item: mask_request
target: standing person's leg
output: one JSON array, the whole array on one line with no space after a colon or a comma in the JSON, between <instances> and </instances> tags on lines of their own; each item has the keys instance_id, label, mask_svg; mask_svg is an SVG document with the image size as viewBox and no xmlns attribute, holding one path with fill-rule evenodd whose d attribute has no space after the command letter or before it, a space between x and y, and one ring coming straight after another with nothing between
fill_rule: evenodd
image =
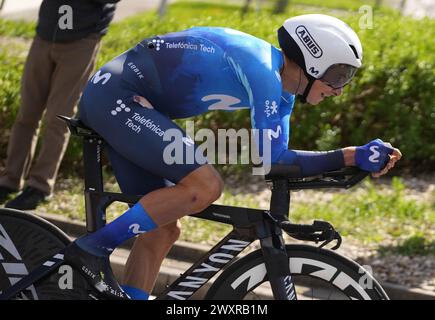
<instances>
[{"instance_id":1,"label":"standing person's leg","mask_svg":"<svg viewBox=\"0 0 435 320\"><path fill-rule=\"evenodd\" d=\"M52 79L52 84L47 102L47 111L44 118L44 129L41 147L37 160L29 172L28 186L35 188L42 191L47 194L52 194L58 170L69 140L70 134L63 121L58 120L57 115L72 116L81 93L93 69L100 44L99 38L88 37L71 43L61 44L55 44L53 50L53 54L56 64Z\"/></svg>"},{"instance_id":2,"label":"standing person's leg","mask_svg":"<svg viewBox=\"0 0 435 320\"><path fill-rule=\"evenodd\" d=\"M50 54L51 43L36 36L33 41L25 64L21 85L21 103L19 111L11 131L8 145L6 166L5 170L0 178L0 185L17 190L22 188L24 175L26 175L35 151L39 123L45 108L50 86L52 82L52 75L55 65Z\"/></svg>"}]
</instances>

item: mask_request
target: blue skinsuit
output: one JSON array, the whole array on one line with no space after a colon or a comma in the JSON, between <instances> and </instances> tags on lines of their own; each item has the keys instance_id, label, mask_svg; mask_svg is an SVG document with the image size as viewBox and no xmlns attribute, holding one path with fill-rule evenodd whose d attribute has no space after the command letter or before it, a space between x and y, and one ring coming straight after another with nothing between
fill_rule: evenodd
<instances>
[{"instance_id":1,"label":"blue skinsuit","mask_svg":"<svg viewBox=\"0 0 435 320\"><path fill-rule=\"evenodd\" d=\"M252 128L259 129L261 138L264 129L270 141L272 163L292 163L295 159L294 151L288 149L290 117L294 103L295 97L282 89L280 70L283 66L282 52L267 42L247 34L232 29L212 27L196 27L190 29L145 39L132 48L105 64L90 80L83 93L80 105L80 119L100 134L109 143L109 154L115 174L123 192L143 194L165 186L165 179L176 183L204 162L196 161L191 164L165 164L162 155L169 141L163 141L163 134L168 129L179 130L187 140L186 134L170 119L186 118L214 110L226 110L231 111L244 108L250 108ZM134 95L144 96L154 108L145 108L133 100ZM262 156L263 145L260 137L258 149Z\"/></svg>"}]
</instances>

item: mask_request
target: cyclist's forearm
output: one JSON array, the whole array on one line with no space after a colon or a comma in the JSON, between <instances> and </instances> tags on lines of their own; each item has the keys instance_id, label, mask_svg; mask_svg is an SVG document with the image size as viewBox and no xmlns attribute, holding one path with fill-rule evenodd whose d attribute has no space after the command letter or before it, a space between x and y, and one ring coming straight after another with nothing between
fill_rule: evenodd
<instances>
[{"instance_id":1,"label":"cyclist's forearm","mask_svg":"<svg viewBox=\"0 0 435 320\"><path fill-rule=\"evenodd\" d=\"M274 162L276 163L294 165L299 166L303 175L307 176L319 174L328 171L338 170L346 166L344 155L344 149L340 149L331 151L312 151L292 150L284 150Z\"/></svg>"}]
</instances>

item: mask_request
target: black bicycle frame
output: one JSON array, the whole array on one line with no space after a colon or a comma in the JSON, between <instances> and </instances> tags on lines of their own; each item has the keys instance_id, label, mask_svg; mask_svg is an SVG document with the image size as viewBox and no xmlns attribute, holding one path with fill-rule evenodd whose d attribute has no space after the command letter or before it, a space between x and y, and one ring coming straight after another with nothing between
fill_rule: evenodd
<instances>
[{"instance_id":1,"label":"black bicycle frame","mask_svg":"<svg viewBox=\"0 0 435 320\"><path fill-rule=\"evenodd\" d=\"M326 181L322 180L292 182L284 176L296 168L278 165L273 167L266 179L272 182L272 192L270 210L265 210L217 205L212 205L199 213L190 216L226 224L233 226L233 230L203 257L184 273L161 294L156 299L169 299L184 300L189 298L217 273L229 264L247 247L255 240L259 240L268 276L275 300L296 300L297 296L290 273L289 260L286 250L281 227L278 222L288 220L290 201L290 190L296 189L333 187L348 188L362 180L368 174L364 172L350 172L352 179L347 179ZM106 208L114 202L122 202L132 205L138 202L142 196L105 192L103 187L102 162L102 153L105 144L101 137L83 127L74 119L60 117L66 121L69 128L73 134L83 137L85 197L86 225L88 234L94 232L106 225ZM0 299L10 299L56 269L64 263L62 250L15 284L3 292ZM330 172L330 178L336 177L335 172ZM84 133L78 129L85 129Z\"/></svg>"},{"instance_id":2,"label":"black bicycle frame","mask_svg":"<svg viewBox=\"0 0 435 320\"><path fill-rule=\"evenodd\" d=\"M297 298L294 289L291 293L287 292L292 286L290 277L289 262L285 248L281 229L275 225L274 219L281 219L287 215L289 204L289 191L285 192L285 187L274 183L271 206L270 211L219 205L212 205L201 212L190 216L231 225L235 228L203 257L166 289L157 299L171 299L184 300L189 298L217 273L230 263L247 247L255 240L260 240L269 279L270 279L275 299L282 299ZM104 142L100 137L86 134L83 138L83 147L86 223L87 232L92 233L103 227L106 223L106 208L114 202L121 202L131 204L137 203L142 196L117 193L105 192L103 186L102 163L102 154L104 147ZM61 252L47 261L55 260L55 264L47 263L37 268L2 294L1 299L10 299L43 277L55 271L63 262L63 256Z\"/></svg>"},{"instance_id":3,"label":"black bicycle frame","mask_svg":"<svg viewBox=\"0 0 435 320\"><path fill-rule=\"evenodd\" d=\"M289 210L290 194L287 180L273 181L272 196L270 211L255 209L216 205L212 205L199 213L190 216L231 225L235 228L201 259L183 274L156 299L175 299L184 300L190 297L218 272L231 262L241 252L255 240L260 240L268 276L275 299L296 299L296 295L290 274L289 261L286 251L281 229L277 226L274 220L287 220ZM88 232L93 232L105 225L106 208L112 203L116 201L132 204L137 203L141 197L121 194L104 192L103 187L101 157L104 144L102 139L90 138L84 138L85 190L86 216Z\"/></svg>"}]
</instances>

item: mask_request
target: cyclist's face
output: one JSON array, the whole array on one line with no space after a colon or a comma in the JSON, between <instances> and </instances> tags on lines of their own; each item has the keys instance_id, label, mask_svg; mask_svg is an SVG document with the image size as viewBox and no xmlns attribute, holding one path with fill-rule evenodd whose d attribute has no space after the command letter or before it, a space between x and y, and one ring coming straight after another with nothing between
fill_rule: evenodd
<instances>
[{"instance_id":1,"label":"cyclist's face","mask_svg":"<svg viewBox=\"0 0 435 320\"><path fill-rule=\"evenodd\" d=\"M341 88L333 88L326 83L319 80L315 80L313 84L309 94L306 101L312 105L316 105L322 101L327 97L332 96L339 96L341 95L343 91L343 87Z\"/></svg>"}]
</instances>

